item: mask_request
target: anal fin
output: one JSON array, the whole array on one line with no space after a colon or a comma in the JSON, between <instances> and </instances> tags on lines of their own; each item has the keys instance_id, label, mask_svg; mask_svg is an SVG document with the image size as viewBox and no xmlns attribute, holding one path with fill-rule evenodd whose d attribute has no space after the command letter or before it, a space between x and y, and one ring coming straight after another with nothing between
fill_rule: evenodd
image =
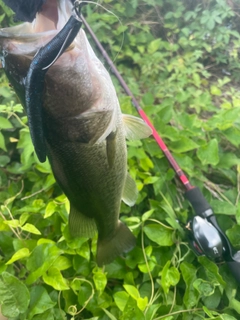
<instances>
[{"instance_id":1,"label":"anal fin","mask_svg":"<svg viewBox=\"0 0 240 320\"><path fill-rule=\"evenodd\" d=\"M69 226L70 232L73 237L81 237L92 238L95 234L97 230L95 222L93 218L89 218L84 215L76 209L71 205L69 217Z\"/></svg>"},{"instance_id":2,"label":"anal fin","mask_svg":"<svg viewBox=\"0 0 240 320\"><path fill-rule=\"evenodd\" d=\"M127 205L132 206L135 204L138 194L138 192L135 181L132 178L129 174L128 172L127 174L124 188L123 190L122 199Z\"/></svg>"}]
</instances>

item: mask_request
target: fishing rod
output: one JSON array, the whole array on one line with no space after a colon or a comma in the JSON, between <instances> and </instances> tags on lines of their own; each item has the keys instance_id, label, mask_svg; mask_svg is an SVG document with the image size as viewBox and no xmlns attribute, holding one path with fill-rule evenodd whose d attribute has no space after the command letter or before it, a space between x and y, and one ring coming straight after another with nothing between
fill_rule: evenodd
<instances>
[{"instance_id":1,"label":"fishing rod","mask_svg":"<svg viewBox=\"0 0 240 320\"><path fill-rule=\"evenodd\" d=\"M86 29L91 36L99 50L109 66L111 70L118 80L127 95L131 97L132 103L141 117L152 129L152 135L168 161L177 175L185 190L185 197L190 203L195 213L195 215L186 226L186 228L189 232L189 239L191 247L197 255L206 255L208 258L216 263L226 262L236 280L240 283L240 251L235 251L229 240L218 224L212 208L198 187L192 185L176 161L164 142L147 116L139 104L107 53L88 24L84 17L81 17L84 25Z\"/></svg>"}]
</instances>

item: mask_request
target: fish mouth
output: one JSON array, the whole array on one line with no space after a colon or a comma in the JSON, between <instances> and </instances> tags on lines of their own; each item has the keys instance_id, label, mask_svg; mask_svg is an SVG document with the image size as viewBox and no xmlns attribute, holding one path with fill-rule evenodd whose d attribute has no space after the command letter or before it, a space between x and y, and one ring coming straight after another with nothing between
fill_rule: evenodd
<instances>
[{"instance_id":1,"label":"fish mouth","mask_svg":"<svg viewBox=\"0 0 240 320\"><path fill-rule=\"evenodd\" d=\"M31 41L30 38L34 38L34 33L43 36L46 34L55 34L62 29L71 15L73 10L73 5L71 0L46 0L40 10L36 15L35 19L31 22L26 22L19 25L13 26L15 27L0 28L0 38L18 39L24 38L25 42Z\"/></svg>"},{"instance_id":2,"label":"fish mouth","mask_svg":"<svg viewBox=\"0 0 240 320\"><path fill-rule=\"evenodd\" d=\"M37 14L35 19L33 22L33 28L34 33L41 33L53 30L57 30L59 31L66 23L72 12L73 5L72 4L71 0L46 0L41 9Z\"/></svg>"},{"instance_id":3,"label":"fish mouth","mask_svg":"<svg viewBox=\"0 0 240 320\"><path fill-rule=\"evenodd\" d=\"M46 0L40 10L36 15L35 19L31 22L26 22L12 27L4 28L0 29L0 52L3 52L6 56L6 53L18 54L23 55L34 55L38 50L52 39L65 25L72 13L73 9L73 5L71 0Z\"/></svg>"}]
</instances>

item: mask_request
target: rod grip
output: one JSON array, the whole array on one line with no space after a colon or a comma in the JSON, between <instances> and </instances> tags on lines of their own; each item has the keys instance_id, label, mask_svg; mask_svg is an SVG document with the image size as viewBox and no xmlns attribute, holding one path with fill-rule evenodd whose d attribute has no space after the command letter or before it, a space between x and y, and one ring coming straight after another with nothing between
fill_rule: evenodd
<instances>
[{"instance_id":1,"label":"rod grip","mask_svg":"<svg viewBox=\"0 0 240 320\"><path fill-rule=\"evenodd\" d=\"M240 262L234 261L227 261L227 264L229 268L230 269L232 274L239 284L240 284Z\"/></svg>"},{"instance_id":2,"label":"rod grip","mask_svg":"<svg viewBox=\"0 0 240 320\"><path fill-rule=\"evenodd\" d=\"M198 187L195 187L185 192L185 197L191 204L196 214L205 218L206 216L204 213L208 210L210 209L211 211L211 207Z\"/></svg>"}]
</instances>

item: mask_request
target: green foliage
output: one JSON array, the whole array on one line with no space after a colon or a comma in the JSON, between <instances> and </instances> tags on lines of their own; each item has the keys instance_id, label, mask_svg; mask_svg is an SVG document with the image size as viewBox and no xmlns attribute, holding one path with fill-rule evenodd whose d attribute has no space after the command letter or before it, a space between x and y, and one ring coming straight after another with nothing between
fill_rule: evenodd
<instances>
[{"instance_id":1,"label":"green foliage","mask_svg":"<svg viewBox=\"0 0 240 320\"><path fill-rule=\"evenodd\" d=\"M103 268L97 267L94 258L96 254L96 239L71 238L68 229L69 202L55 182L49 163L39 163L34 153L24 112L2 73L0 92L0 300L3 314L11 320L73 319L152 320L199 320L203 319L226 320L238 320L240 312L240 292L236 282L225 265L218 266L204 257L196 257L189 248L185 232L181 226L187 222L191 214L174 173L153 139L128 142L128 156L129 170L137 183L139 195L136 205L131 209L122 203L121 218L131 229L137 238L137 246L124 257L120 257ZM240 207L239 203L240 181L240 126L239 55L240 37L239 8L233 1L215 0L199 1L153 0L133 0L125 2L106 0L101 3L117 15L122 23L101 8L89 5L84 9L90 24L100 40L111 55L125 79L168 146L177 161L190 178L193 184L199 186L217 214L218 221L229 237L233 245L240 250ZM129 98L124 96L117 81L112 79L119 93L122 110L127 113L135 113ZM0 17L1 27L12 24L11 12L0 2Z\"/></svg>"}]
</instances>

